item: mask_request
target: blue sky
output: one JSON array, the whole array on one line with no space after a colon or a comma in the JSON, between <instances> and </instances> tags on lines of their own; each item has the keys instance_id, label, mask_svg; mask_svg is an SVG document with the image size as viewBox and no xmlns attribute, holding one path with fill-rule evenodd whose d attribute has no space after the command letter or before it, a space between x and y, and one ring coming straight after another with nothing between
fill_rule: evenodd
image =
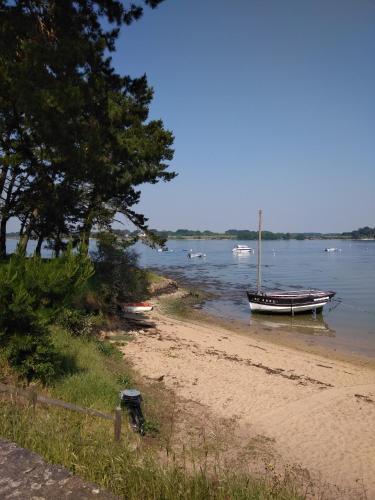
<instances>
[{"instance_id":1,"label":"blue sky","mask_svg":"<svg viewBox=\"0 0 375 500\"><path fill-rule=\"evenodd\" d=\"M135 208L148 216L151 227L161 229L183 228L220 231L232 228L256 229L258 208L263 208L265 229L276 231L301 231L340 232L375 223L375 0L165 0L156 10L146 9L141 20L122 30L112 62L119 73L139 76L146 73L155 93L150 117L160 119L175 135L175 156L170 167L180 175L172 182L142 187L142 202ZM8 231L19 229L19 223L11 221Z\"/></svg>"},{"instance_id":2,"label":"blue sky","mask_svg":"<svg viewBox=\"0 0 375 500\"><path fill-rule=\"evenodd\" d=\"M170 167L180 174L173 182L144 187L141 203L136 207L149 216L150 226L162 229L191 228L217 230L232 228L256 228L257 210L263 207L266 228L276 231L342 231L375 224L375 58L375 2L367 0L166 0L155 11L146 10L143 19L122 31L113 62L119 72L135 76L146 73L155 93L151 111L151 118L160 118L175 135L175 157Z\"/></svg>"}]
</instances>

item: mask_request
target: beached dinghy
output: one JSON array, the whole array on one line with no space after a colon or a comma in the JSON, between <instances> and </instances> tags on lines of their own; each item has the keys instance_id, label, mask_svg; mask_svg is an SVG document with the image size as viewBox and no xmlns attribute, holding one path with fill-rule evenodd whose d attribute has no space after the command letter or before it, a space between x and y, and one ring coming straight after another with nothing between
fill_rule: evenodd
<instances>
[{"instance_id":1,"label":"beached dinghy","mask_svg":"<svg viewBox=\"0 0 375 500\"><path fill-rule=\"evenodd\" d=\"M153 310L153 307L151 303L147 302L138 302L136 303L127 303L122 306L124 312L129 313L141 313L148 312Z\"/></svg>"},{"instance_id":2,"label":"beached dinghy","mask_svg":"<svg viewBox=\"0 0 375 500\"><path fill-rule=\"evenodd\" d=\"M261 312L275 314L291 314L309 312L321 312L325 304L329 302L336 293L332 291L312 290L314 289L306 290L272 291L261 291L261 242L262 220L262 212L260 209L259 214L259 228L257 274L257 291L247 291L247 295L249 302L250 308L252 312Z\"/></svg>"}]
</instances>

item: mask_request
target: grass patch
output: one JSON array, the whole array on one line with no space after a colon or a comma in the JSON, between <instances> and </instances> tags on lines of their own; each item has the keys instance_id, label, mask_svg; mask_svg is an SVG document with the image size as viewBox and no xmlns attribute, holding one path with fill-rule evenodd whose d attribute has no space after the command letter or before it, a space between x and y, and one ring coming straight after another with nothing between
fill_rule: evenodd
<instances>
[{"instance_id":1,"label":"grass patch","mask_svg":"<svg viewBox=\"0 0 375 500\"><path fill-rule=\"evenodd\" d=\"M148 270L146 270L146 274L148 281L151 284L156 283L160 283L164 281L165 281L166 278L152 271Z\"/></svg>"},{"instance_id":2,"label":"grass patch","mask_svg":"<svg viewBox=\"0 0 375 500\"><path fill-rule=\"evenodd\" d=\"M53 331L54 344L64 359L64 374L48 391L52 396L83 406L91 407L107 412L112 412L119 402L119 390L136 386L143 395L143 410L146 421L146 436L141 438L138 434L134 434L127 425L123 425L123 434L121 443L113 442L113 423L104 420L38 404L34 413L27 402L11 401L7 397L0 398L0 435L40 454L49 462L63 465L75 473L111 491L121 498L132 500L145 499L219 499L286 499L290 500L299 498L292 481L271 476L263 480L255 479L246 475L226 470L218 463L207 468L207 456L187 464L176 459L169 446L174 416L174 396L159 383L144 383L122 358L116 348L100 348L97 341L72 336L57 326Z\"/></svg>"},{"instance_id":3,"label":"grass patch","mask_svg":"<svg viewBox=\"0 0 375 500\"><path fill-rule=\"evenodd\" d=\"M113 410L118 403L118 393L121 388L114 375L114 363L110 364L108 358L115 355L121 363L121 354L108 342L101 343L79 337L74 337L60 328L54 328L53 335L53 340L57 350L62 356L64 360L64 376L60 378L50 390L53 396L74 403L89 407L94 407L100 410Z\"/></svg>"},{"instance_id":4,"label":"grass patch","mask_svg":"<svg viewBox=\"0 0 375 500\"><path fill-rule=\"evenodd\" d=\"M31 408L21 407L3 400L0 411L0 431L2 435L40 454L49 462L62 464L75 473L102 486L122 498L131 500L148 499L163 499L167 500L184 499L263 499L286 499L290 500L300 498L287 482L281 481L276 484L274 480L262 481L218 470L215 476L211 477L199 465L191 471L177 466L171 461L163 467L158 464L154 455L139 442L137 446L133 437L129 435L121 443L115 444L112 440L112 431L111 424L101 420L52 409L37 408L35 415Z\"/></svg>"}]
</instances>

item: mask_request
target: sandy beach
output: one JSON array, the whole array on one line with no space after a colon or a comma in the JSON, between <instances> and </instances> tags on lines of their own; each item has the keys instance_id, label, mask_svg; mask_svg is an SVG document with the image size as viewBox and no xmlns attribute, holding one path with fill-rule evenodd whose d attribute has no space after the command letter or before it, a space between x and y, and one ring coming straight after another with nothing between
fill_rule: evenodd
<instances>
[{"instance_id":1,"label":"sandy beach","mask_svg":"<svg viewBox=\"0 0 375 500\"><path fill-rule=\"evenodd\" d=\"M331 498L375 498L375 371L371 363L364 360L338 359L271 342L250 333L244 334L226 329L219 325L178 320L164 315L157 306L150 316L158 326L153 330L142 330L122 349L126 357L142 376L161 381L183 401L197 405L214 418L233 422L242 443L249 442L266 445L268 461L276 466L297 466L306 471L313 480L319 482Z\"/></svg>"}]
</instances>

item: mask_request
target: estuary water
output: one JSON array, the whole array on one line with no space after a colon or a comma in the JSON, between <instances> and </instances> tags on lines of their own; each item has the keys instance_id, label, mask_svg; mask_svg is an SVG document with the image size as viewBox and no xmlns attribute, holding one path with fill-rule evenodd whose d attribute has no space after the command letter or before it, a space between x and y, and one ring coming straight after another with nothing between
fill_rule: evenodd
<instances>
[{"instance_id":1,"label":"estuary water","mask_svg":"<svg viewBox=\"0 0 375 500\"><path fill-rule=\"evenodd\" d=\"M311 342L375 357L375 241L317 240L262 241L262 284L264 290L281 289L315 288L336 291L336 295L332 302L325 306L323 313L315 318L311 315L297 315L293 318L282 316L251 314L246 295L246 289L256 287L256 241L198 240L170 240L167 245L171 252L158 252L139 243L135 246L140 255L141 265L159 270L163 274L188 284L199 287L214 294L214 298L205 302L202 309L223 318L241 321L245 324L260 325L268 329L287 328ZM236 255L232 253L233 246L238 243L247 244L255 248L255 253L247 255ZM186 252L190 250L207 254L205 258L188 259ZM341 250L336 252L324 252L325 247L334 247Z\"/></svg>"},{"instance_id":2,"label":"estuary water","mask_svg":"<svg viewBox=\"0 0 375 500\"><path fill-rule=\"evenodd\" d=\"M213 294L213 298L203 303L202 310L228 320L237 320L246 325L260 325L263 329L273 331L285 329L307 342L366 355L375 358L375 241L317 240L262 241L262 285L265 290L275 289L314 288L336 291L336 296L315 319L312 315L284 316L251 314L245 291L256 287L256 253L247 255L236 255L231 252L236 243L248 244L256 249L256 241L200 240L170 240L167 245L171 252L160 252L138 242L134 248L139 253L141 266L152 268L178 281L204 290ZM188 259L187 252L191 250L207 254L205 258ZM14 250L18 240L7 241L8 252ZM337 252L324 252L325 247L334 247L342 250ZM27 251L32 252L36 242L31 241ZM43 250L43 255L48 256L50 252ZM91 241L91 247L95 249L95 242Z\"/></svg>"}]
</instances>

